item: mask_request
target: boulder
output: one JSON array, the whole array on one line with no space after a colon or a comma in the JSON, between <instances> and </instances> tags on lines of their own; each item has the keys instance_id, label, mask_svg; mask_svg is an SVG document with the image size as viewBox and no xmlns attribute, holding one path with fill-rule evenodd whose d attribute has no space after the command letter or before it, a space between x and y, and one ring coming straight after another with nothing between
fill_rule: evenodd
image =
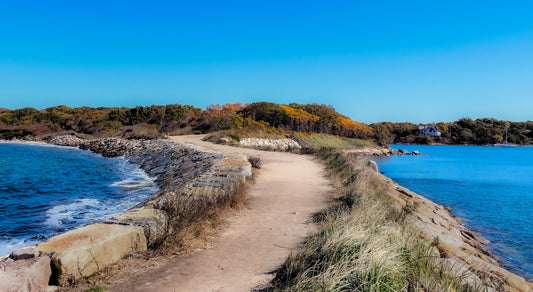
<instances>
[{"instance_id":1,"label":"boulder","mask_svg":"<svg viewBox=\"0 0 533 292\"><path fill-rule=\"evenodd\" d=\"M421 155L421 153L419 151L415 150L413 152L412 150L412 155Z\"/></svg>"},{"instance_id":2,"label":"boulder","mask_svg":"<svg viewBox=\"0 0 533 292\"><path fill-rule=\"evenodd\" d=\"M98 224L89 225L54 237L46 242L38 244L36 249L41 252L46 253L51 255L53 264L57 278L51 281L60 284L72 283L82 277L91 276L99 270L115 262L126 255L137 252L145 251L147 248L147 243L143 228L138 226L129 226L123 225L98 223Z\"/></svg>"},{"instance_id":3,"label":"boulder","mask_svg":"<svg viewBox=\"0 0 533 292\"><path fill-rule=\"evenodd\" d=\"M40 256L40 252L35 249L35 247L25 247L11 253L8 257L14 260L19 260L26 259L35 258Z\"/></svg>"},{"instance_id":4,"label":"boulder","mask_svg":"<svg viewBox=\"0 0 533 292\"><path fill-rule=\"evenodd\" d=\"M158 209L148 208L138 208L129 210L111 219L104 222L110 224L117 224L137 226L142 227L144 231L144 234L147 240L148 247L154 247L161 243L167 233L168 221L165 212Z\"/></svg>"},{"instance_id":5,"label":"boulder","mask_svg":"<svg viewBox=\"0 0 533 292\"><path fill-rule=\"evenodd\" d=\"M51 274L50 258L47 256L42 256L42 257L23 259L15 261L11 259L7 259L0 263L0 291L8 292L33 291L47 291L49 281Z\"/></svg>"},{"instance_id":6,"label":"boulder","mask_svg":"<svg viewBox=\"0 0 533 292\"><path fill-rule=\"evenodd\" d=\"M371 160L369 160L368 163L369 167L373 170L377 172L378 172L378 167L376 162Z\"/></svg>"}]
</instances>

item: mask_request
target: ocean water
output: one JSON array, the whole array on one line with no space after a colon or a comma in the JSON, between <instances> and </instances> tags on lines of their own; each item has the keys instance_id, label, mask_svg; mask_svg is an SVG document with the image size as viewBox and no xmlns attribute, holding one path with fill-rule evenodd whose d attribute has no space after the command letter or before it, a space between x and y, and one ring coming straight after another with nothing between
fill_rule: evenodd
<instances>
[{"instance_id":1,"label":"ocean water","mask_svg":"<svg viewBox=\"0 0 533 292\"><path fill-rule=\"evenodd\" d=\"M410 189L437 203L450 206L453 213L462 218L466 226L474 230L491 241L490 247L503 262L503 266L533 282L533 147L502 148L498 147L464 146L390 145L392 149L418 150L424 155L418 156L394 156L376 160L380 171L401 185Z\"/></svg>"},{"instance_id":2,"label":"ocean water","mask_svg":"<svg viewBox=\"0 0 533 292\"><path fill-rule=\"evenodd\" d=\"M104 158L99 155L71 147L60 147L44 145L0 143L0 256L7 254L21 247L36 244L53 236L78 227L103 220L118 214L136 205L157 191L155 184L141 169L122 158Z\"/></svg>"}]
</instances>

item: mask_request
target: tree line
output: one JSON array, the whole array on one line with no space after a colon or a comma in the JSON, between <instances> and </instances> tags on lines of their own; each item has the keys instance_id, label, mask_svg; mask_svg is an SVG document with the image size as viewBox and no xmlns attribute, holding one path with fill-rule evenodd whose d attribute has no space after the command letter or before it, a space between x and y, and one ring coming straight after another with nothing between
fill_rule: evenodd
<instances>
[{"instance_id":1,"label":"tree line","mask_svg":"<svg viewBox=\"0 0 533 292\"><path fill-rule=\"evenodd\" d=\"M72 108L63 105L39 110L32 108L25 108L13 110L0 109L0 139L37 139L60 133L74 133L99 137L108 136L116 136L128 138L140 138L149 139L161 137L168 134L181 134L206 133L223 130L236 129L242 129L248 127L258 127L266 130L275 128L284 131L293 131L326 133L348 137L369 139L373 138L374 132L369 126L354 121L336 112L332 106L316 104L301 105L297 104L282 105L268 102L259 102L250 104L239 103L219 105L211 105L204 110L191 106L178 104L112 108L103 107L95 108L88 107Z\"/></svg>"},{"instance_id":2,"label":"tree line","mask_svg":"<svg viewBox=\"0 0 533 292\"><path fill-rule=\"evenodd\" d=\"M419 136L418 125L410 123L394 123L386 122L376 123L369 125L375 130L375 140L382 144L401 143L407 143L426 144L431 143L454 144L490 145L505 142L506 127L508 142L523 145L528 145L533 144L533 121L521 122L512 122L499 120L491 118L482 118L473 120L469 118L462 118L457 121L451 122L441 122L436 124L441 133L441 137L435 137Z\"/></svg>"},{"instance_id":3,"label":"tree line","mask_svg":"<svg viewBox=\"0 0 533 292\"><path fill-rule=\"evenodd\" d=\"M204 110L193 106L176 104L113 108L101 107L96 108L88 107L71 108L64 105L38 110L34 108L26 108L11 110L0 108L0 139L40 139L47 136L62 133L71 133L98 137L115 136L127 138L153 139L168 135L202 133L208 133L217 131L253 128L263 131L321 133L361 139L372 140L383 145L394 143L412 143L425 144L429 143L486 145L504 142L506 126L507 128L508 142L522 145L533 144L533 122L510 122L487 118L473 120L467 117L453 122L441 122L436 124L442 134L440 137L419 136L418 124L385 122L369 124L359 123L337 112L331 105L317 104L279 104L267 102L257 102L249 104L235 103L210 105Z\"/></svg>"}]
</instances>

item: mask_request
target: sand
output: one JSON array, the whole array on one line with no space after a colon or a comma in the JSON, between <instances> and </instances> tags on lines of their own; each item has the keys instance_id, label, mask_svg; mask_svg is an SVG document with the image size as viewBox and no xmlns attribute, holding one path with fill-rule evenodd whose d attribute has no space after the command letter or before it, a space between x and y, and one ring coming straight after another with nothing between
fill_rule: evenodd
<instances>
[{"instance_id":1,"label":"sand","mask_svg":"<svg viewBox=\"0 0 533 292\"><path fill-rule=\"evenodd\" d=\"M237 153L260 157L263 162L262 168L256 174L255 182L248 190L247 206L228 219L228 224L213 241L210 248L204 249L185 256L173 258L164 265L136 277L116 287L111 287L110 291L249 291L265 287L274 276L273 271L282 264L291 251L299 247L308 235L317 230L317 226L311 222L312 215L326 207L328 196L332 189L328 181L324 176L324 167L315 157L278 152L269 152L214 144L202 141L203 136L177 136L170 139L174 141L194 144L207 149L230 154Z\"/></svg>"}]
</instances>

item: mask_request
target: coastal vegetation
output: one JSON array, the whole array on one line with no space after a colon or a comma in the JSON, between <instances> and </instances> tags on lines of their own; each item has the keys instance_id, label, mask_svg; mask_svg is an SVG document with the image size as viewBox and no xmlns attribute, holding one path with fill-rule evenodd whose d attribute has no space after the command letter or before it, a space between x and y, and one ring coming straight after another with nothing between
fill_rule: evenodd
<instances>
[{"instance_id":1,"label":"coastal vegetation","mask_svg":"<svg viewBox=\"0 0 533 292\"><path fill-rule=\"evenodd\" d=\"M283 135L285 131L300 131L333 134L348 137L370 139L374 136L372 129L366 125L354 121L336 112L331 106L315 104L302 105L298 104L282 105L265 102L259 102L245 105L240 103L220 105L212 105L203 110L192 106L175 104L163 106L155 105L145 107L141 106L133 108L92 108L88 107L72 108L65 106L52 107L41 110L30 108L0 111L0 138L7 139L17 138L28 139L33 139L49 135L56 135L60 133L74 133L80 135L102 137L112 136L147 139L179 134L204 133L226 130L242 136L271 134L276 135Z\"/></svg>"},{"instance_id":2,"label":"coastal vegetation","mask_svg":"<svg viewBox=\"0 0 533 292\"><path fill-rule=\"evenodd\" d=\"M271 290L276 291L485 291L485 284L478 278L473 278L466 272L442 260L435 242L431 242L421 237L416 228L406 219L411 216L415 207L409 204L400 209L392 203L386 189L378 178L378 174L367 166L368 161L360 156L347 154L337 150L323 148L315 153L326 163L330 179L336 190L331 206L314 217L321 225L320 231L308 239L300 250L288 257L272 282Z\"/></svg>"},{"instance_id":3,"label":"coastal vegetation","mask_svg":"<svg viewBox=\"0 0 533 292\"><path fill-rule=\"evenodd\" d=\"M171 135L217 132L221 131L237 140L244 137L275 138L285 137L288 132L325 134L357 139L374 141L381 145L393 143L408 143L427 144L431 143L488 145L504 142L507 126L508 142L523 145L533 144L533 121L521 122L502 121L490 118L477 119L463 118L453 122L441 122L436 124L442 135L438 137L419 136L417 124L384 122L369 124L359 123L337 112L331 105L315 104L279 104L267 102L258 102L249 104L234 103L211 105L204 110L188 105L178 104L112 108L101 107L97 108L86 107L72 108L64 105L38 110L34 108L25 108L13 110L0 109L0 139L26 139L31 140L59 134L75 134L81 137L115 137L149 139L159 138Z\"/></svg>"},{"instance_id":4,"label":"coastal vegetation","mask_svg":"<svg viewBox=\"0 0 533 292\"><path fill-rule=\"evenodd\" d=\"M533 121L521 122L513 122L497 120L492 118L473 119L467 118L462 118L457 121L451 122L442 122L435 124L441 133L441 137L436 137L418 136L418 125L411 123L393 123L387 122L375 123L370 125L375 133L375 138L380 144L403 143L428 144L431 143L487 145L501 143L505 142L505 129L508 128L508 142L521 145L529 145L533 144Z\"/></svg>"},{"instance_id":5,"label":"coastal vegetation","mask_svg":"<svg viewBox=\"0 0 533 292\"><path fill-rule=\"evenodd\" d=\"M368 166L368 161L359 155L343 151L360 147L376 147L376 143L388 143L392 141L409 142L411 138L417 143L446 142L447 137L433 138L414 136L416 125L383 123L368 126L351 120L337 113L332 107L324 105L280 105L269 103L255 103L250 105L232 104L210 107L204 111L193 107L177 105L128 108L71 109L63 106L54 109L14 111L2 110L0 114L2 125L0 133L5 138L38 138L68 132L84 136L121 136L127 138L157 138L167 134L217 132L236 141L246 136L272 138L289 136L303 145L302 153L313 153L322 159L328 167L329 178L336 190L330 207L316 215L314 219L321 227L320 231L310 237L299 251L292 254L277 272L270 289L277 291L484 291L506 287L506 280L498 274L483 277L476 273L476 261L466 267L447 260L449 255L438 239L431 240L421 234L419 227L412 224L417 205L409 202L400 206L391 199L390 190L383 182L379 172ZM146 204L174 215L168 220L173 232L168 234L162 244L157 240L158 252L190 249L188 244L220 224L221 213L243 203L245 196L243 183L232 189L211 178L194 182L195 191L175 199L175 190L165 189ZM463 119L458 122L462 130L481 126L477 121ZM261 168L262 162L259 157L247 157L254 168ZM89 142L86 148L108 146L110 139L102 139L105 143ZM528 143L530 122L526 122L520 133L528 138L523 143ZM444 132L447 125L451 133L458 129L456 125L439 123L440 130ZM493 120L491 129L507 126L505 122ZM160 162L155 157L153 163L149 163L156 171ZM166 153L160 156L176 159L177 155ZM475 236L466 231L464 236L474 241ZM511 124L509 133L516 133L517 126ZM154 145L132 148L153 149ZM216 187L220 196L210 193ZM81 119L73 113L88 115ZM177 166L180 170L183 164L179 162ZM132 143L148 143L153 141L137 142Z\"/></svg>"}]
</instances>

